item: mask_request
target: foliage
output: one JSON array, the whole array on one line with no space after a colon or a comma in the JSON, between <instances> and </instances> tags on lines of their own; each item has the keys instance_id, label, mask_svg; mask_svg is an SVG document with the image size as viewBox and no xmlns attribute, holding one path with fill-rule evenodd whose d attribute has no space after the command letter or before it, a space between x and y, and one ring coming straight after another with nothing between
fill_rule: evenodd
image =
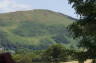
<instances>
[{"instance_id":1,"label":"foliage","mask_svg":"<svg viewBox=\"0 0 96 63\"><path fill-rule=\"evenodd\" d=\"M80 58L82 58L82 60L84 59L81 57L84 55L81 56L81 53L80 55L78 51L77 53L74 49L68 49L63 46L65 45L57 44L53 44L55 45L51 45L48 49L44 50L26 50L28 51L22 50L16 51L16 54L13 54L13 56L14 60L18 63L48 63L53 62L57 63L67 61L75 60L80 59L80 62L81 60Z\"/></svg>"},{"instance_id":2,"label":"foliage","mask_svg":"<svg viewBox=\"0 0 96 63\"><path fill-rule=\"evenodd\" d=\"M16 62L17 63L32 63L32 59L33 55L34 54L28 53L24 54L17 54L13 55L13 57Z\"/></svg>"},{"instance_id":3,"label":"foliage","mask_svg":"<svg viewBox=\"0 0 96 63\"><path fill-rule=\"evenodd\" d=\"M62 46L64 45L56 44L51 46L43 53L43 54L42 58L47 62L54 62L67 61L67 58L68 54L67 56L68 52L67 49Z\"/></svg>"},{"instance_id":4,"label":"foliage","mask_svg":"<svg viewBox=\"0 0 96 63\"><path fill-rule=\"evenodd\" d=\"M18 51L14 54L12 54L13 58L16 62L17 63L29 63L42 62L41 55L44 51L45 50L29 50L31 51L28 50L23 52L23 50L21 51L22 50Z\"/></svg>"},{"instance_id":5,"label":"foliage","mask_svg":"<svg viewBox=\"0 0 96 63\"><path fill-rule=\"evenodd\" d=\"M79 46L85 48L83 49L87 49L86 53L87 53L89 57L87 58L94 58L94 55L96 58L96 53L95 55L96 51L95 48L96 50L96 28L95 30L96 26L96 0L69 0L69 4L70 2L73 6L73 8L77 11L75 12L81 16L81 19L80 17L79 21L73 23L70 27L70 29L73 33L71 34L75 37L73 38L79 38L80 39L79 44Z\"/></svg>"}]
</instances>

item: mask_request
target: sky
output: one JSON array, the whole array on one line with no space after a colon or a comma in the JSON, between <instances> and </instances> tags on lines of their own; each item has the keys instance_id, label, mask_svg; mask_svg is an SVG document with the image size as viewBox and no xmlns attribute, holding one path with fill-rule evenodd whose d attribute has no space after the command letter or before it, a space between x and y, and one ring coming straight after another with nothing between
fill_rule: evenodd
<instances>
[{"instance_id":1,"label":"sky","mask_svg":"<svg viewBox=\"0 0 96 63\"><path fill-rule=\"evenodd\" d=\"M54 11L59 12L72 17L74 18L78 18L75 12L75 11L69 3L68 5L68 0L0 0L0 13L12 12L19 11L31 10L36 9L46 9Z\"/></svg>"}]
</instances>

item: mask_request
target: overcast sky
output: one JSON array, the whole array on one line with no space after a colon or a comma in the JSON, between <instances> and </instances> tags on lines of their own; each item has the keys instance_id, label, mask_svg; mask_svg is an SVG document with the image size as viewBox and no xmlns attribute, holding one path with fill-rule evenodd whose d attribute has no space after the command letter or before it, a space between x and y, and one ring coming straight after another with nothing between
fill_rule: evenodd
<instances>
[{"instance_id":1,"label":"overcast sky","mask_svg":"<svg viewBox=\"0 0 96 63\"><path fill-rule=\"evenodd\" d=\"M75 18L77 18L77 14L76 16L74 9L72 9L70 4L68 4L68 0L0 0L0 13L10 12L19 11L26 10L39 9L46 9L58 12L60 12L67 15L71 16Z\"/></svg>"}]
</instances>

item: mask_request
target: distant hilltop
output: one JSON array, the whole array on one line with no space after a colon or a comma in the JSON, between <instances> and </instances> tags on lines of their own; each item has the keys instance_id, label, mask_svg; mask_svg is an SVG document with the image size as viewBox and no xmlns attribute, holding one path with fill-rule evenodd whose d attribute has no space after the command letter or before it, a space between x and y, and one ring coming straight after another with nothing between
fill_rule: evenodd
<instances>
[{"instance_id":1,"label":"distant hilltop","mask_svg":"<svg viewBox=\"0 0 96 63\"><path fill-rule=\"evenodd\" d=\"M66 27L71 24L75 21L77 20L73 18L62 14L60 13L48 10L38 9L35 10L25 11L20 11L9 13L0 14L0 41L1 39L0 43L0 47L4 47L6 49L13 49L11 50L19 49L23 49L21 48L27 49L25 48L30 49L34 49L32 50L39 49L45 49L49 46L53 44L59 43L66 44L69 46L75 42L70 36L70 35Z\"/></svg>"}]
</instances>

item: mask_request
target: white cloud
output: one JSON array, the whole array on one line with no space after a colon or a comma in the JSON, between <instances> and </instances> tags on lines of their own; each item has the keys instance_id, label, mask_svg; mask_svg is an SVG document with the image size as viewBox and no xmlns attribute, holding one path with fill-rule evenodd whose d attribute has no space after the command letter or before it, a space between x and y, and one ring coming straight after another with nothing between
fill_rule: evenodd
<instances>
[{"instance_id":1,"label":"white cloud","mask_svg":"<svg viewBox=\"0 0 96 63\"><path fill-rule=\"evenodd\" d=\"M1 13L6 12L12 12L22 10L28 10L32 9L31 5L21 4L16 3L14 0L2 0L4 1L0 1L0 11Z\"/></svg>"}]
</instances>

